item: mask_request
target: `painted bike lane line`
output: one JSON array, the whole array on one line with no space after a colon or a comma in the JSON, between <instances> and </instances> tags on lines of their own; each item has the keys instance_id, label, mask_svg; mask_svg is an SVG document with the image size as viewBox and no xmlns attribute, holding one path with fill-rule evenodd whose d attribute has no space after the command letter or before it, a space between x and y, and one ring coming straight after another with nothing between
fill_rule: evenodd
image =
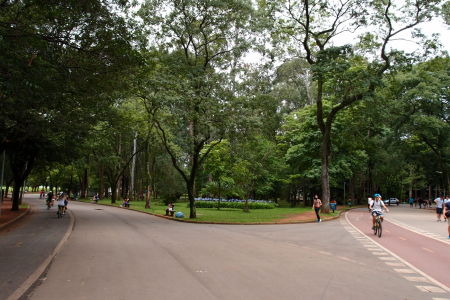
<instances>
[{"instance_id":1,"label":"painted bike lane line","mask_svg":"<svg viewBox=\"0 0 450 300\"><path fill-rule=\"evenodd\" d=\"M412 266L425 274L433 280L437 282L441 287L445 287L447 291L450 291L450 278L448 274L450 267L450 246L445 243L411 231L389 222L389 214L385 214L385 222L383 222L383 233L381 239L373 234L371 219L370 214L366 211L353 210L347 213L346 217L349 222L362 233Z\"/></svg>"}]
</instances>

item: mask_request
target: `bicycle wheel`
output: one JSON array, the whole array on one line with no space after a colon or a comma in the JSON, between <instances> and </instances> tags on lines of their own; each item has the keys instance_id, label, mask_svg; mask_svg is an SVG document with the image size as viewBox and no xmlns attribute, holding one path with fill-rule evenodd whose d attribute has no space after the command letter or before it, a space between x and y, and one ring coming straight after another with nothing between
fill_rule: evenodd
<instances>
[{"instance_id":1,"label":"bicycle wheel","mask_svg":"<svg viewBox=\"0 0 450 300\"><path fill-rule=\"evenodd\" d=\"M381 238L382 232L382 226L381 221L378 221L378 237Z\"/></svg>"}]
</instances>

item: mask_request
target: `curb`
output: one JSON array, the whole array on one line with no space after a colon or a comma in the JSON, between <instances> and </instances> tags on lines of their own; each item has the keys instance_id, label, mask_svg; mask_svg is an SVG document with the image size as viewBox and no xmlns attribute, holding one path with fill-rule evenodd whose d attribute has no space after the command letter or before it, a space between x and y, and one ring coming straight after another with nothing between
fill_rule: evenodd
<instances>
[{"instance_id":1,"label":"curb","mask_svg":"<svg viewBox=\"0 0 450 300\"><path fill-rule=\"evenodd\" d=\"M75 217L71 210L68 210L70 217L70 224L66 232L53 251L41 264L21 285L21 286L14 291L6 300L17 300L21 298L35 283L47 269L55 256L58 254L64 244L69 238L73 230L75 222Z\"/></svg>"},{"instance_id":2,"label":"curb","mask_svg":"<svg viewBox=\"0 0 450 300\"><path fill-rule=\"evenodd\" d=\"M14 218L5 223L1 224L0 226L0 230L19 220L32 211L31 206L32 205L28 204L29 205L27 209L23 212Z\"/></svg>"}]
</instances>

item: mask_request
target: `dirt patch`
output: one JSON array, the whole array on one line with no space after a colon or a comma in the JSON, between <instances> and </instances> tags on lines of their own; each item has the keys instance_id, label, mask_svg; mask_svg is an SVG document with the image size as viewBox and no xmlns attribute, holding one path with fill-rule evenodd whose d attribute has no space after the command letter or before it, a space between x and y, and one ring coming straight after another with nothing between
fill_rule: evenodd
<instances>
[{"instance_id":1,"label":"dirt patch","mask_svg":"<svg viewBox=\"0 0 450 300\"><path fill-rule=\"evenodd\" d=\"M287 222L285 223L294 222L313 222L317 221L317 219L314 211L312 210L310 211L305 212L298 214L292 214L288 215L284 218L277 221L278 222L282 223ZM337 212L335 216L327 215L322 215L320 214L322 220L333 219L337 217L339 212L344 210L344 207L342 207L338 206L336 212Z\"/></svg>"},{"instance_id":2,"label":"dirt patch","mask_svg":"<svg viewBox=\"0 0 450 300\"><path fill-rule=\"evenodd\" d=\"M286 223L293 222L306 222L315 221L316 219L316 217L315 212L311 211L312 212L303 212L305 213L287 215L285 218L278 220L278 222L288 222Z\"/></svg>"},{"instance_id":3,"label":"dirt patch","mask_svg":"<svg viewBox=\"0 0 450 300\"><path fill-rule=\"evenodd\" d=\"M3 225L8 223L23 214L27 211L27 208L20 208L19 211L11 211L12 205L12 203L11 198L5 198L1 204L0 221L0 227Z\"/></svg>"}]
</instances>

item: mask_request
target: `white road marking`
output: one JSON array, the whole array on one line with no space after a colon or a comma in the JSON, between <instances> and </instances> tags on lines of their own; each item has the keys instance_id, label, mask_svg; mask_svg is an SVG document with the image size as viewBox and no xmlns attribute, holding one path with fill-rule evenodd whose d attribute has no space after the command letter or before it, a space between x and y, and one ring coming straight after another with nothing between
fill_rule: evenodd
<instances>
[{"instance_id":1,"label":"white road marking","mask_svg":"<svg viewBox=\"0 0 450 300\"><path fill-rule=\"evenodd\" d=\"M416 271L409 269L395 269L393 270L399 273L410 274L416 273L414 272Z\"/></svg>"},{"instance_id":2,"label":"white road marking","mask_svg":"<svg viewBox=\"0 0 450 300\"><path fill-rule=\"evenodd\" d=\"M381 250L382 249L376 248L368 248L366 249L370 251L377 252Z\"/></svg>"},{"instance_id":3,"label":"white road marking","mask_svg":"<svg viewBox=\"0 0 450 300\"><path fill-rule=\"evenodd\" d=\"M418 276L404 276L404 278L410 281L417 282L425 282L429 283L429 280L424 277Z\"/></svg>"},{"instance_id":4,"label":"white road marking","mask_svg":"<svg viewBox=\"0 0 450 300\"><path fill-rule=\"evenodd\" d=\"M431 253L433 253L435 252L430 249L422 247L422 249Z\"/></svg>"},{"instance_id":5,"label":"white road marking","mask_svg":"<svg viewBox=\"0 0 450 300\"><path fill-rule=\"evenodd\" d=\"M428 279L431 283L435 284L441 288L445 291L450 292L450 288L425 273L403 259L377 242L373 240L371 240L373 244L377 245L378 246L385 251L391 255L393 259L383 259L383 257L379 257L380 259L385 260L395 260L395 258L417 272L419 274ZM347 211L344 215L347 223L348 224L355 230L361 233L361 234L365 234L364 233L351 223L348 216L348 212ZM448 242L447 240L445 243L450 244L450 238ZM396 223L394 222L390 222L394 224Z\"/></svg>"},{"instance_id":6,"label":"white road marking","mask_svg":"<svg viewBox=\"0 0 450 300\"><path fill-rule=\"evenodd\" d=\"M386 262L384 263L390 266L397 267L404 267L405 265L405 264L397 262Z\"/></svg>"},{"instance_id":7,"label":"white road marking","mask_svg":"<svg viewBox=\"0 0 450 300\"><path fill-rule=\"evenodd\" d=\"M389 261L387 260L392 261L396 260L396 258L394 257L379 257L379 259Z\"/></svg>"},{"instance_id":8,"label":"white road marking","mask_svg":"<svg viewBox=\"0 0 450 300\"><path fill-rule=\"evenodd\" d=\"M381 255L379 256L384 255L388 255L388 253L384 252L372 252L372 254L377 255Z\"/></svg>"},{"instance_id":9,"label":"white road marking","mask_svg":"<svg viewBox=\"0 0 450 300\"><path fill-rule=\"evenodd\" d=\"M450 240L447 238L437 234L428 232L424 230L408 225L397 220L390 219L386 221L411 231L428 237L447 244L450 244Z\"/></svg>"},{"instance_id":10,"label":"white road marking","mask_svg":"<svg viewBox=\"0 0 450 300\"><path fill-rule=\"evenodd\" d=\"M423 292L440 293L446 293L446 291L438 287L434 286L416 286L417 288Z\"/></svg>"}]
</instances>

